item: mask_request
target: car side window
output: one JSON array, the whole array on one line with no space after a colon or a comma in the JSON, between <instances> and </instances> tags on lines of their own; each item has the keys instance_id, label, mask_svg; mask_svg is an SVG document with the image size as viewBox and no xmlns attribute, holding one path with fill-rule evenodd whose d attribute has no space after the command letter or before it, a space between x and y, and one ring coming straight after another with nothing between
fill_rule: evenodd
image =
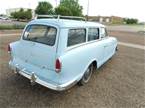
<instances>
[{"instance_id":1,"label":"car side window","mask_svg":"<svg viewBox=\"0 0 145 108\"><path fill-rule=\"evenodd\" d=\"M107 37L108 34L107 33L106 29L102 27L101 29L100 27L100 37L103 38Z\"/></svg>"},{"instance_id":2,"label":"car side window","mask_svg":"<svg viewBox=\"0 0 145 108\"><path fill-rule=\"evenodd\" d=\"M99 28L89 28L88 31L88 41L90 41L94 40L99 39Z\"/></svg>"},{"instance_id":3,"label":"car side window","mask_svg":"<svg viewBox=\"0 0 145 108\"><path fill-rule=\"evenodd\" d=\"M86 29L80 29L82 28L78 29L70 29L68 33L67 47L68 46L70 46L78 44L85 42L86 42Z\"/></svg>"}]
</instances>

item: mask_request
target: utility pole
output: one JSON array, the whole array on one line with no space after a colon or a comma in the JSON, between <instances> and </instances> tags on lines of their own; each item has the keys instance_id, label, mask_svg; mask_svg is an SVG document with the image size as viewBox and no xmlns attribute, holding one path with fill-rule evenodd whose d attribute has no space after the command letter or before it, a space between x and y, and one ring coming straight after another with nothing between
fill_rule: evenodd
<instances>
[{"instance_id":1,"label":"utility pole","mask_svg":"<svg viewBox=\"0 0 145 108\"><path fill-rule=\"evenodd\" d=\"M89 0L88 0L87 7L87 21L88 21L89 9Z\"/></svg>"},{"instance_id":2,"label":"utility pole","mask_svg":"<svg viewBox=\"0 0 145 108\"><path fill-rule=\"evenodd\" d=\"M55 0L56 6L57 8L57 0Z\"/></svg>"}]
</instances>

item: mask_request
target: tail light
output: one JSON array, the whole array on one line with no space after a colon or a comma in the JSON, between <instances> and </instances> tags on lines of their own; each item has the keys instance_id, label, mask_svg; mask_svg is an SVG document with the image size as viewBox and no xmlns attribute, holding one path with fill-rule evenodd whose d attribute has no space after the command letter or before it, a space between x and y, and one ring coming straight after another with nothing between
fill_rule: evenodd
<instances>
[{"instance_id":1,"label":"tail light","mask_svg":"<svg viewBox=\"0 0 145 108\"><path fill-rule=\"evenodd\" d=\"M55 66L55 70L58 74L61 70L61 63L59 59L56 59Z\"/></svg>"},{"instance_id":2,"label":"tail light","mask_svg":"<svg viewBox=\"0 0 145 108\"><path fill-rule=\"evenodd\" d=\"M11 48L9 43L8 48L8 53L12 52L11 51Z\"/></svg>"}]
</instances>

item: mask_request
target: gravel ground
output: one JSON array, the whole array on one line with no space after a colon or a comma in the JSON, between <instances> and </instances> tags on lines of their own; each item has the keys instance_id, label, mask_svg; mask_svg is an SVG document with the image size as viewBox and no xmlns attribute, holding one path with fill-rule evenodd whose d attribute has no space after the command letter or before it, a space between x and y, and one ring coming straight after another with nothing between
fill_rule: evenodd
<instances>
[{"instance_id":1,"label":"gravel ground","mask_svg":"<svg viewBox=\"0 0 145 108\"><path fill-rule=\"evenodd\" d=\"M99 69L94 73L89 83L84 86L79 87L77 85L66 91L60 92L53 91L40 85L36 84L35 86L31 86L29 80L21 76L15 75L8 67L8 63L9 57L7 53L7 44L12 41L18 40L20 38L17 36L1 36L0 39L0 107L3 108L41 108L39 107L48 108L52 108L50 107L59 108L115 108L145 108L145 54L144 50L132 48L121 46L119 46L119 51L106 63ZM123 40L129 42L140 44L143 44L141 40L143 40L142 36L138 36L138 38L135 37L139 34L131 34L125 32L125 36L119 32L111 32L111 34L116 36L119 40ZM130 37L132 38L125 38Z\"/></svg>"}]
</instances>

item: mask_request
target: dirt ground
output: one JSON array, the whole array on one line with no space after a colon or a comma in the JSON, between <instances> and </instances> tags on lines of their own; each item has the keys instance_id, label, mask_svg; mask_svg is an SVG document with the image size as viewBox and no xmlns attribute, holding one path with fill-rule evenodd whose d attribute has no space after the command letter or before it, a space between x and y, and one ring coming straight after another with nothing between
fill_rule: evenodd
<instances>
[{"instance_id":1,"label":"dirt ground","mask_svg":"<svg viewBox=\"0 0 145 108\"><path fill-rule=\"evenodd\" d=\"M31 86L29 80L21 76L15 75L8 67L8 63L9 57L7 53L7 44L20 38L19 36L0 36L0 107L3 108L42 108L52 108L50 107L57 108L145 108L145 50L137 49L123 46L119 46L119 51L106 63L99 69L94 73L89 83L84 86L80 87L76 85L70 89L66 91L60 92L53 91L40 85L36 84L35 86ZM120 32L114 31L108 33L117 37L119 41L134 43L144 45L144 37L139 35L139 34L127 32ZM0 31L1 34L9 32L4 31Z\"/></svg>"}]
</instances>

